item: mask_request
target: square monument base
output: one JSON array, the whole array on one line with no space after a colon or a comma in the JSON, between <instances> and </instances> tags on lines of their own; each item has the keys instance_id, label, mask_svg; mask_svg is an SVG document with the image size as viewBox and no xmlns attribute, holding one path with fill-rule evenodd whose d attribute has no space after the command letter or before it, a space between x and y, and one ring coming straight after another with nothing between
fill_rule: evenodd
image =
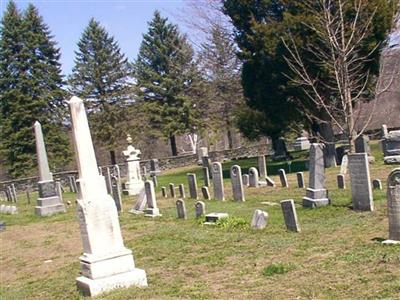
<instances>
[{"instance_id":1,"label":"square monument base","mask_svg":"<svg viewBox=\"0 0 400 300\"><path fill-rule=\"evenodd\" d=\"M146 287L147 285L147 279L145 271L141 269L135 268L128 272L118 274L102 278L95 279L91 279L87 277L81 276L76 279L76 283L78 288L83 294L85 296L95 296L100 294L111 290L117 288L133 286Z\"/></svg>"},{"instance_id":2,"label":"square monument base","mask_svg":"<svg viewBox=\"0 0 400 300\"><path fill-rule=\"evenodd\" d=\"M329 200L328 198L314 199L308 197L304 197L302 203L303 207L310 208L316 208L329 205Z\"/></svg>"},{"instance_id":3,"label":"square monument base","mask_svg":"<svg viewBox=\"0 0 400 300\"><path fill-rule=\"evenodd\" d=\"M387 164L399 164L400 162L400 155L395 155L391 156L385 156L384 159L384 163Z\"/></svg>"},{"instance_id":4,"label":"square monument base","mask_svg":"<svg viewBox=\"0 0 400 300\"><path fill-rule=\"evenodd\" d=\"M144 211L145 212L145 216L148 217L158 217L162 216L162 213L161 215L158 208L149 208Z\"/></svg>"},{"instance_id":5,"label":"square monument base","mask_svg":"<svg viewBox=\"0 0 400 300\"><path fill-rule=\"evenodd\" d=\"M41 216L50 216L54 214L61 213L65 213L66 211L64 204L63 204L58 196L53 197L45 198L40 198L36 201L38 201L38 206L35 207L35 214Z\"/></svg>"}]
</instances>

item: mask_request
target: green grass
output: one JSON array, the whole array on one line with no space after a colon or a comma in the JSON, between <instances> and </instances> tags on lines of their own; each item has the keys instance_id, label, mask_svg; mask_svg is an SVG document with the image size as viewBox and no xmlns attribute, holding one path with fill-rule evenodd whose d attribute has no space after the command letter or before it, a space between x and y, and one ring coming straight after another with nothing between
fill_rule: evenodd
<instances>
[{"instance_id":1,"label":"green grass","mask_svg":"<svg viewBox=\"0 0 400 300\"><path fill-rule=\"evenodd\" d=\"M278 187L245 188L246 202L242 203L233 202L229 177L224 178L226 201L205 200L207 213L216 212L227 212L230 217L222 221L216 226L204 226L201 219L195 219L194 199L185 199L188 220L177 219L175 199L161 198L160 187L171 182L176 184L183 183L188 192L186 173L191 172L198 174L199 190L202 185L202 172L200 167L196 166L165 172L158 179L157 195L162 217L154 219L128 213L137 197L123 197L124 212L119 217L126 247L133 250L136 267L145 269L148 277L149 287L144 289L134 287L116 290L98 297L100 299L242 299L398 299L400 294L400 246L384 246L379 242L388 237L386 202L386 178L393 166L383 165L379 147L373 143L372 149L377 161L371 167L371 179L380 178L383 183L383 191L374 190L375 211L362 213L349 210L351 202L348 177L346 178L348 190L336 189L336 178L339 168L327 169L327 186L333 205L314 210L301 208L301 202L306 190L297 188L295 172L304 169L307 153L303 152L295 153L289 174L286 162L268 162L268 173L277 183ZM64 193L64 202L70 201L71 205L67 206L67 213L44 218L36 217L33 212L37 195L31 194L32 202L29 206L23 195L19 196L18 215L1 215L0 219L7 221L7 230L0 234L0 299L83 299L75 287L75 280L80 271L79 259L82 249L76 213L75 194ZM302 233L286 232L279 201L294 198ZM269 217L268 226L261 231L250 228L251 219L255 209L267 210ZM231 164L241 164L244 174L249 167L256 166L256 158L223 163L224 174L228 174ZM290 189L281 188L275 172L286 165ZM267 205L260 202L267 202L279 205Z\"/></svg>"}]
</instances>

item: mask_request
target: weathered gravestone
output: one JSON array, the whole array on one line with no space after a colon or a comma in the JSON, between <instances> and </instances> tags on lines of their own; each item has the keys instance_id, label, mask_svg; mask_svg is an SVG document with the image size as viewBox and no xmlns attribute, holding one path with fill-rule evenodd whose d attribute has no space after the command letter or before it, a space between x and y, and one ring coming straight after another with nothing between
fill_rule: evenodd
<instances>
[{"instance_id":1,"label":"weathered gravestone","mask_svg":"<svg viewBox=\"0 0 400 300\"><path fill-rule=\"evenodd\" d=\"M387 244L391 244L400 243L400 168L398 168L393 170L390 174L388 178L387 185L388 187L387 192L388 206L387 204L388 209L389 231L389 240L383 242Z\"/></svg>"},{"instance_id":2,"label":"weathered gravestone","mask_svg":"<svg viewBox=\"0 0 400 300\"><path fill-rule=\"evenodd\" d=\"M349 168L351 187L353 208L354 210L367 211L374 211L373 199L370 176L368 158L366 153L357 153L355 154L351 154L348 156L349 162Z\"/></svg>"},{"instance_id":3,"label":"weathered gravestone","mask_svg":"<svg viewBox=\"0 0 400 300\"><path fill-rule=\"evenodd\" d=\"M293 200L291 199L289 200L284 200L280 202L284 217L286 228L291 231L300 232L300 227L298 221L295 205Z\"/></svg>"},{"instance_id":4,"label":"weathered gravestone","mask_svg":"<svg viewBox=\"0 0 400 300\"><path fill-rule=\"evenodd\" d=\"M275 141L275 150L273 158L275 160L287 159L287 149L285 141L286 140L282 137L281 137Z\"/></svg>"},{"instance_id":5,"label":"weathered gravestone","mask_svg":"<svg viewBox=\"0 0 400 300\"><path fill-rule=\"evenodd\" d=\"M203 173L203 177L204 185L205 186L209 187L210 185L210 180L209 169L207 167L203 167L202 169Z\"/></svg>"},{"instance_id":6,"label":"weathered gravestone","mask_svg":"<svg viewBox=\"0 0 400 300\"><path fill-rule=\"evenodd\" d=\"M372 181L373 189L383 190L382 189L382 185L381 180L377 179L375 179Z\"/></svg>"},{"instance_id":7,"label":"weathered gravestone","mask_svg":"<svg viewBox=\"0 0 400 300\"><path fill-rule=\"evenodd\" d=\"M224 184L223 179L222 166L220 162L214 162L212 165L212 172L214 197L214 199L223 201L225 200L224 193Z\"/></svg>"},{"instance_id":8,"label":"weathered gravestone","mask_svg":"<svg viewBox=\"0 0 400 300\"><path fill-rule=\"evenodd\" d=\"M161 192L163 197L166 198L168 197L167 192L167 191L166 187L161 187Z\"/></svg>"},{"instance_id":9,"label":"weathered gravestone","mask_svg":"<svg viewBox=\"0 0 400 300\"><path fill-rule=\"evenodd\" d=\"M110 167L106 167L106 176L105 178L106 186L108 194L112 195L112 188L111 175L111 171Z\"/></svg>"},{"instance_id":10,"label":"weathered gravestone","mask_svg":"<svg viewBox=\"0 0 400 300\"><path fill-rule=\"evenodd\" d=\"M280 180L282 187L284 187L288 188L289 186L288 179L287 181L286 173L284 169L279 169L278 172L280 179Z\"/></svg>"},{"instance_id":11,"label":"weathered gravestone","mask_svg":"<svg viewBox=\"0 0 400 300\"><path fill-rule=\"evenodd\" d=\"M309 178L309 186L306 191L306 197L303 198L303 207L314 208L324 206L329 204L329 200L327 197L327 191L325 188L325 175L324 158L323 145L319 144L313 143L310 148L310 154L309 163L310 167Z\"/></svg>"},{"instance_id":12,"label":"weathered gravestone","mask_svg":"<svg viewBox=\"0 0 400 300\"><path fill-rule=\"evenodd\" d=\"M157 177L158 176L154 175L152 176L151 176L153 183L154 187L157 187L158 186L158 182Z\"/></svg>"},{"instance_id":13,"label":"weathered gravestone","mask_svg":"<svg viewBox=\"0 0 400 300\"><path fill-rule=\"evenodd\" d=\"M14 202L16 203L18 199L17 196L17 194L15 186L14 182L13 184L12 182L11 186L13 197Z\"/></svg>"},{"instance_id":14,"label":"weathered gravestone","mask_svg":"<svg viewBox=\"0 0 400 300\"><path fill-rule=\"evenodd\" d=\"M251 227L255 229L263 229L267 226L268 222L268 213L264 211L257 209L256 209L253 215L252 221L251 223Z\"/></svg>"},{"instance_id":15,"label":"weathered gravestone","mask_svg":"<svg viewBox=\"0 0 400 300\"><path fill-rule=\"evenodd\" d=\"M337 184L339 189L346 189L345 180L345 175L341 174L338 174L337 177Z\"/></svg>"},{"instance_id":16,"label":"weathered gravestone","mask_svg":"<svg viewBox=\"0 0 400 300\"><path fill-rule=\"evenodd\" d=\"M169 187L170 193L171 198L175 198L176 197L175 192L175 185L173 183L169 183Z\"/></svg>"},{"instance_id":17,"label":"weathered gravestone","mask_svg":"<svg viewBox=\"0 0 400 300\"><path fill-rule=\"evenodd\" d=\"M57 196L59 197L61 202L63 202L62 193L62 186L60 180L56 180L58 181L55 181L56 187Z\"/></svg>"},{"instance_id":18,"label":"weathered gravestone","mask_svg":"<svg viewBox=\"0 0 400 300\"><path fill-rule=\"evenodd\" d=\"M73 193L77 193L76 181L74 176L68 176L69 182L68 180L70 192Z\"/></svg>"},{"instance_id":19,"label":"weathered gravestone","mask_svg":"<svg viewBox=\"0 0 400 300\"><path fill-rule=\"evenodd\" d=\"M384 154L384 160L385 164L396 164L400 163L400 130L395 130L397 131L390 131L387 135L382 141L382 146Z\"/></svg>"},{"instance_id":20,"label":"weathered gravestone","mask_svg":"<svg viewBox=\"0 0 400 300\"><path fill-rule=\"evenodd\" d=\"M258 165L259 175L260 181L265 181L265 180L267 176L266 160L264 155L258 157Z\"/></svg>"},{"instance_id":21,"label":"weathered gravestone","mask_svg":"<svg viewBox=\"0 0 400 300\"><path fill-rule=\"evenodd\" d=\"M233 199L236 201L241 201L241 202L245 201L244 190L242 180L242 175L240 166L236 165L233 165L230 170L231 183L232 187L233 195Z\"/></svg>"},{"instance_id":22,"label":"weathered gravestone","mask_svg":"<svg viewBox=\"0 0 400 300\"><path fill-rule=\"evenodd\" d=\"M197 187L197 183L196 174L192 173L188 173L187 175L188 181L189 190L190 198L197 200L198 198Z\"/></svg>"},{"instance_id":23,"label":"weathered gravestone","mask_svg":"<svg viewBox=\"0 0 400 300\"><path fill-rule=\"evenodd\" d=\"M153 182L149 180L146 180L144 186L146 195L147 203L147 207L145 210L145 216L148 217L155 217L162 216L159 211L157 204L155 192Z\"/></svg>"},{"instance_id":24,"label":"weathered gravestone","mask_svg":"<svg viewBox=\"0 0 400 300\"><path fill-rule=\"evenodd\" d=\"M204 224L207 225L214 225L220 220L224 218L228 218L230 216L226 213L211 213L206 215L205 216L205 220Z\"/></svg>"},{"instance_id":25,"label":"weathered gravestone","mask_svg":"<svg viewBox=\"0 0 400 300\"><path fill-rule=\"evenodd\" d=\"M143 187L138 196L138 198L132 209L128 212L135 214L142 214L144 211L147 203L147 199L146 195L145 188Z\"/></svg>"},{"instance_id":26,"label":"weathered gravestone","mask_svg":"<svg viewBox=\"0 0 400 300\"><path fill-rule=\"evenodd\" d=\"M355 152L358 153L367 153L368 157L368 161L371 162L375 161L374 157L371 156L371 152L369 144L369 137L366 135L360 135L355 141Z\"/></svg>"},{"instance_id":27,"label":"weathered gravestone","mask_svg":"<svg viewBox=\"0 0 400 300\"><path fill-rule=\"evenodd\" d=\"M187 220L187 214L184 200L180 199L179 198L176 202L177 214L178 218Z\"/></svg>"},{"instance_id":28,"label":"weathered gravestone","mask_svg":"<svg viewBox=\"0 0 400 300\"><path fill-rule=\"evenodd\" d=\"M209 174L210 179L212 176L211 161L209 157L207 156L203 156L202 159L202 165L204 168L208 168Z\"/></svg>"},{"instance_id":29,"label":"weathered gravestone","mask_svg":"<svg viewBox=\"0 0 400 300\"><path fill-rule=\"evenodd\" d=\"M296 174L298 186L300 188L305 188L304 179L304 173L302 172L297 172Z\"/></svg>"},{"instance_id":30,"label":"weathered gravestone","mask_svg":"<svg viewBox=\"0 0 400 300\"><path fill-rule=\"evenodd\" d=\"M206 147L200 147L199 149L198 147L197 153L198 159L198 163L199 165L202 164L202 159L204 156L208 156L208 148Z\"/></svg>"},{"instance_id":31,"label":"weathered gravestone","mask_svg":"<svg viewBox=\"0 0 400 300\"><path fill-rule=\"evenodd\" d=\"M129 133L127 139L128 145L126 150L122 151L123 156L124 156L127 163L127 174L128 180L125 184L125 188L123 191L124 194L129 195L138 195L143 188L144 187L144 183L141 176L140 159L139 155L142 154L140 150L135 148L132 144L132 139Z\"/></svg>"},{"instance_id":32,"label":"weathered gravestone","mask_svg":"<svg viewBox=\"0 0 400 300\"><path fill-rule=\"evenodd\" d=\"M158 159L151 159L150 162L150 176L159 175L157 174L161 173L159 165L159 163Z\"/></svg>"},{"instance_id":33,"label":"weathered gravestone","mask_svg":"<svg viewBox=\"0 0 400 300\"><path fill-rule=\"evenodd\" d=\"M205 207L205 203L201 201L197 201L195 204L195 217L198 218L204 216L206 214Z\"/></svg>"},{"instance_id":34,"label":"weathered gravestone","mask_svg":"<svg viewBox=\"0 0 400 300\"><path fill-rule=\"evenodd\" d=\"M249 169L249 187L254 187L258 188L259 186L259 177L258 170L255 168L253 167Z\"/></svg>"},{"instance_id":35,"label":"weathered gravestone","mask_svg":"<svg viewBox=\"0 0 400 300\"><path fill-rule=\"evenodd\" d=\"M179 190L180 198L184 199L185 197L186 199L185 194L184 184L179 184L179 187L178 185Z\"/></svg>"},{"instance_id":36,"label":"weathered gravestone","mask_svg":"<svg viewBox=\"0 0 400 300\"><path fill-rule=\"evenodd\" d=\"M340 168L340 174L344 174L343 175L347 174L348 166L348 156L347 154L343 156Z\"/></svg>"},{"instance_id":37,"label":"weathered gravestone","mask_svg":"<svg viewBox=\"0 0 400 300\"><path fill-rule=\"evenodd\" d=\"M124 246L119 223L117 210L113 200L107 192L104 179L98 172L98 168L83 101L75 96L69 102L71 114L73 138L75 147L79 176L79 191L77 209L83 247L83 254L80 258L82 274L77 280L77 286L85 296L94 296L119 287L127 287L132 285L147 286L146 271L135 268L132 252Z\"/></svg>"},{"instance_id":38,"label":"weathered gravestone","mask_svg":"<svg viewBox=\"0 0 400 300\"><path fill-rule=\"evenodd\" d=\"M211 198L210 193L208 187L202 187L201 191L202 189L203 198L206 200L210 200Z\"/></svg>"},{"instance_id":39,"label":"weathered gravestone","mask_svg":"<svg viewBox=\"0 0 400 300\"><path fill-rule=\"evenodd\" d=\"M61 200L57 195L56 186L49 168L45 146L42 131L41 124L36 121L34 125L35 136L36 142L37 158L39 170L39 180L38 184L39 192L39 197L37 201L37 205L35 208L35 214L41 216L49 216L58 213L62 213L66 212L64 205Z\"/></svg>"},{"instance_id":40,"label":"weathered gravestone","mask_svg":"<svg viewBox=\"0 0 400 300\"><path fill-rule=\"evenodd\" d=\"M249 175L247 174L243 174L242 177L242 181L243 185L247 187L248 185L249 187Z\"/></svg>"},{"instance_id":41,"label":"weathered gravestone","mask_svg":"<svg viewBox=\"0 0 400 300\"><path fill-rule=\"evenodd\" d=\"M122 207L122 203L120 185L117 176L111 176L112 195L113 198L116 206L119 213L123 211Z\"/></svg>"}]
</instances>

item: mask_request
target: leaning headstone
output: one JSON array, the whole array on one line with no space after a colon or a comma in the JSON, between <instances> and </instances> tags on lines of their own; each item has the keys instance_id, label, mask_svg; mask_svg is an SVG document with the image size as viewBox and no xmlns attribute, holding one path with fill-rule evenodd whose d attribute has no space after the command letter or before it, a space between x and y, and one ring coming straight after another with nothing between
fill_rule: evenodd
<instances>
[{"instance_id":1,"label":"leaning headstone","mask_svg":"<svg viewBox=\"0 0 400 300\"><path fill-rule=\"evenodd\" d=\"M300 232L300 227L298 221L295 205L293 200L291 199L289 200L284 200L280 202L284 217L286 228L291 231Z\"/></svg>"},{"instance_id":2,"label":"leaning headstone","mask_svg":"<svg viewBox=\"0 0 400 300\"><path fill-rule=\"evenodd\" d=\"M260 156L259 156L257 160L258 162L259 177L261 181L265 181L266 176L267 177L266 160L264 155Z\"/></svg>"},{"instance_id":3,"label":"leaning headstone","mask_svg":"<svg viewBox=\"0 0 400 300\"><path fill-rule=\"evenodd\" d=\"M224 193L224 184L223 179L222 166L220 162L216 162L212 163L212 172L214 197L214 199L223 201L225 200Z\"/></svg>"},{"instance_id":4,"label":"leaning headstone","mask_svg":"<svg viewBox=\"0 0 400 300\"><path fill-rule=\"evenodd\" d=\"M300 188L305 188L304 179L304 173L302 172L297 172L296 174L298 186Z\"/></svg>"},{"instance_id":5,"label":"leaning headstone","mask_svg":"<svg viewBox=\"0 0 400 300\"><path fill-rule=\"evenodd\" d=\"M268 213L264 211L257 209L256 209L253 215L252 221L251 223L251 227L255 229L263 229L267 226L268 220Z\"/></svg>"},{"instance_id":6,"label":"leaning headstone","mask_svg":"<svg viewBox=\"0 0 400 300\"><path fill-rule=\"evenodd\" d=\"M349 160L349 170L350 176L352 197L353 209L363 211L374 211L373 199L370 176L368 158L366 153L357 153L355 154L351 154L348 156Z\"/></svg>"},{"instance_id":7,"label":"leaning headstone","mask_svg":"<svg viewBox=\"0 0 400 300\"><path fill-rule=\"evenodd\" d=\"M243 174L242 176L242 180L243 186L244 186L248 187L249 185L249 175L247 174Z\"/></svg>"},{"instance_id":8,"label":"leaning headstone","mask_svg":"<svg viewBox=\"0 0 400 300\"><path fill-rule=\"evenodd\" d=\"M12 182L11 187L13 195L13 198L14 202L17 202L18 198L17 200L17 194L15 186L14 182L13 184Z\"/></svg>"},{"instance_id":9,"label":"leaning headstone","mask_svg":"<svg viewBox=\"0 0 400 300\"><path fill-rule=\"evenodd\" d=\"M144 212L147 202L145 188L143 187L138 196L138 198L132 209L128 212L135 214L141 214Z\"/></svg>"},{"instance_id":10,"label":"leaning headstone","mask_svg":"<svg viewBox=\"0 0 400 300\"><path fill-rule=\"evenodd\" d=\"M124 156L127 163L127 174L128 180L125 184L125 188L123 191L124 194L129 195L138 195L144 186L144 183L141 176L140 159L139 155L142 154L140 150L135 148L132 144L132 137L128 134L127 140L128 144L127 148L122 153Z\"/></svg>"},{"instance_id":11,"label":"leaning headstone","mask_svg":"<svg viewBox=\"0 0 400 300\"><path fill-rule=\"evenodd\" d=\"M207 225L214 225L220 220L224 218L228 218L230 216L226 213L211 213L206 215L205 216L205 220L204 224Z\"/></svg>"},{"instance_id":12,"label":"leaning headstone","mask_svg":"<svg viewBox=\"0 0 400 300\"><path fill-rule=\"evenodd\" d=\"M345 180L345 175L341 174L338 174L337 177L337 181L338 189L346 189Z\"/></svg>"},{"instance_id":13,"label":"leaning headstone","mask_svg":"<svg viewBox=\"0 0 400 300\"><path fill-rule=\"evenodd\" d=\"M81 263L82 275L77 278L77 286L85 296L95 296L119 287L127 287L132 285L147 286L146 271L135 268L132 252L124 246L118 218L118 213L113 199L107 192L104 178L98 172L98 168L86 114L82 100L74 96L69 102L71 113L73 137L75 144L76 155L79 172L79 191L77 209L83 247L83 254L80 258Z\"/></svg>"},{"instance_id":14,"label":"leaning headstone","mask_svg":"<svg viewBox=\"0 0 400 300\"><path fill-rule=\"evenodd\" d=\"M388 178L387 184L388 188L387 192L388 206L387 204L388 209L389 231L389 240L383 242L387 244L391 244L400 243L400 168L398 168L393 170L390 174Z\"/></svg>"},{"instance_id":15,"label":"leaning headstone","mask_svg":"<svg viewBox=\"0 0 400 300\"><path fill-rule=\"evenodd\" d=\"M111 176L112 195L113 198L116 206L119 213L123 211L122 205L121 192L119 182L117 176Z\"/></svg>"},{"instance_id":16,"label":"leaning headstone","mask_svg":"<svg viewBox=\"0 0 400 300\"><path fill-rule=\"evenodd\" d=\"M344 174L343 175L347 174L348 166L348 156L347 154L343 156L340 168L340 174Z\"/></svg>"},{"instance_id":17,"label":"leaning headstone","mask_svg":"<svg viewBox=\"0 0 400 300\"><path fill-rule=\"evenodd\" d=\"M62 186L60 181L58 180L54 183L56 183L56 187L57 195L60 199L61 202L63 202L62 193Z\"/></svg>"},{"instance_id":18,"label":"leaning headstone","mask_svg":"<svg viewBox=\"0 0 400 300\"><path fill-rule=\"evenodd\" d=\"M192 173L188 173L187 175L188 181L189 190L190 198L197 200L198 199L197 188L197 183L196 174Z\"/></svg>"},{"instance_id":19,"label":"leaning headstone","mask_svg":"<svg viewBox=\"0 0 400 300\"><path fill-rule=\"evenodd\" d=\"M306 197L303 198L303 207L314 208L324 206L329 204L329 200L327 197L327 191L325 188L325 175L324 158L323 145L321 144L313 143L310 148L310 153L309 164L310 168L309 177L309 186L306 191Z\"/></svg>"},{"instance_id":20,"label":"leaning headstone","mask_svg":"<svg viewBox=\"0 0 400 300\"><path fill-rule=\"evenodd\" d=\"M158 186L158 182L157 177L158 176L154 175L151 177L155 188L156 187Z\"/></svg>"},{"instance_id":21,"label":"leaning headstone","mask_svg":"<svg viewBox=\"0 0 400 300\"><path fill-rule=\"evenodd\" d=\"M244 190L242 180L242 174L240 166L236 165L233 165L230 170L231 184L232 186L233 198L235 201L239 201L243 202L245 201Z\"/></svg>"},{"instance_id":22,"label":"leaning headstone","mask_svg":"<svg viewBox=\"0 0 400 300\"><path fill-rule=\"evenodd\" d=\"M377 179L375 179L372 181L373 189L383 190L382 189L382 185L381 180Z\"/></svg>"},{"instance_id":23,"label":"leaning headstone","mask_svg":"<svg viewBox=\"0 0 400 300\"><path fill-rule=\"evenodd\" d=\"M252 167L249 170L249 187L254 187L258 188L259 186L259 179L258 170L256 168Z\"/></svg>"},{"instance_id":24,"label":"leaning headstone","mask_svg":"<svg viewBox=\"0 0 400 300\"><path fill-rule=\"evenodd\" d=\"M203 173L203 177L204 185L205 186L209 187L210 185L210 178L209 171L208 167L203 167L202 169Z\"/></svg>"},{"instance_id":25,"label":"leaning headstone","mask_svg":"<svg viewBox=\"0 0 400 300\"><path fill-rule=\"evenodd\" d=\"M163 197L166 198L168 197L167 192L167 191L166 187L161 187L161 192Z\"/></svg>"},{"instance_id":26,"label":"leaning headstone","mask_svg":"<svg viewBox=\"0 0 400 300\"><path fill-rule=\"evenodd\" d=\"M198 218L204 216L206 214L205 207L205 203L201 201L197 201L195 204L195 214L196 218Z\"/></svg>"},{"instance_id":27,"label":"leaning headstone","mask_svg":"<svg viewBox=\"0 0 400 300\"><path fill-rule=\"evenodd\" d=\"M57 195L56 186L49 168L45 146L42 131L41 124L36 121L34 125L36 144L37 158L39 170L39 180L38 184L39 192L39 197L37 201L37 205L35 208L35 214L41 216L49 216L58 213L62 213L66 212L64 205L61 200Z\"/></svg>"},{"instance_id":28,"label":"leaning headstone","mask_svg":"<svg viewBox=\"0 0 400 300\"><path fill-rule=\"evenodd\" d=\"M180 199L179 198L176 202L176 205L178 218L187 220L187 214L184 200Z\"/></svg>"},{"instance_id":29,"label":"leaning headstone","mask_svg":"<svg viewBox=\"0 0 400 300\"><path fill-rule=\"evenodd\" d=\"M161 216L157 204L155 192L153 182L149 180L147 180L144 186L146 195L147 203L147 207L145 210L145 216L148 217L156 217Z\"/></svg>"},{"instance_id":30,"label":"leaning headstone","mask_svg":"<svg viewBox=\"0 0 400 300\"><path fill-rule=\"evenodd\" d=\"M178 188L179 188L180 199L181 198L183 199L186 198L185 193L184 184L179 184Z\"/></svg>"},{"instance_id":31,"label":"leaning headstone","mask_svg":"<svg viewBox=\"0 0 400 300\"><path fill-rule=\"evenodd\" d=\"M203 198L206 200L210 200L211 198L210 193L208 187L202 187L201 191L202 189Z\"/></svg>"},{"instance_id":32,"label":"leaning headstone","mask_svg":"<svg viewBox=\"0 0 400 300\"><path fill-rule=\"evenodd\" d=\"M284 169L279 169L278 172L280 179L282 187L284 187L288 188L289 186L288 179L287 181L286 173Z\"/></svg>"},{"instance_id":33,"label":"leaning headstone","mask_svg":"<svg viewBox=\"0 0 400 300\"><path fill-rule=\"evenodd\" d=\"M169 187L170 193L171 198L175 198L176 197L175 192L175 185L173 183L169 183Z\"/></svg>"}]
</instances>

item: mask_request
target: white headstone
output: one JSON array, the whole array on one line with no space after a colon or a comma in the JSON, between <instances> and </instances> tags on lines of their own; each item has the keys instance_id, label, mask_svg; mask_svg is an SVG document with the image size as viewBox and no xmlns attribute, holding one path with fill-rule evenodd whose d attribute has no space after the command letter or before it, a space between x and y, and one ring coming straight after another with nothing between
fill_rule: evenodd
<instances>
[{"instance_id":1,"label":"white headstone","mask_svg":"<svg viewBox=\"0 0 400 300\"><path fill-rule=\"evenodd\" d=\"M127 166L128 180L125 184L124 194L135 195L139 194L144 185L141 174L140 164L140 160L139 156L142 152L139 150L134 148L131 144L131 139L127 138L129 144L127 149L122 152L125 157L127 162Z\"/></svg>"}]
</instances>

